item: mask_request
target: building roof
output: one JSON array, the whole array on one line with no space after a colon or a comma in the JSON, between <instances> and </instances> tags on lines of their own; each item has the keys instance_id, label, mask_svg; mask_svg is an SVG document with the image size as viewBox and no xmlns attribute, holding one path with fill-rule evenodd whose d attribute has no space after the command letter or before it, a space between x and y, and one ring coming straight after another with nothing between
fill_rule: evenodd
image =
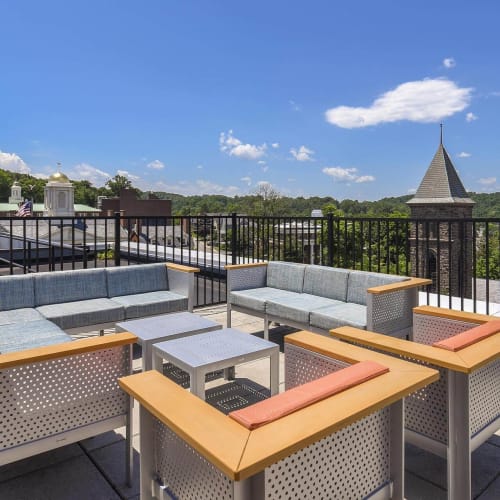
<instances>
[{"instance_id":1,"label":"building roof","mask_svg":"<svg viewBox=\"0 0 500 500\"><path fill-rule=\"evenodd\" d=\"M88 213L99 214L100 210L96 208L82 204L74 204L75 214L82 213ZM0 203L0 213L17 212L19 206L15 203ZM33 203L33 212L38 213L42 213L44 210L44 203Z\"/></svg>"},{"instance_id":2,"label":"building roof","mask_svg":"<svg viewBox=\"0 0 500 500\"><path fill-rule=\"evenodd\" d=\"M437 151L414 197L406 203L410 205L425 204L461 204L469 205L475 203L468 195L448 154L441 142Z\"/></svg>"}]
</instances>

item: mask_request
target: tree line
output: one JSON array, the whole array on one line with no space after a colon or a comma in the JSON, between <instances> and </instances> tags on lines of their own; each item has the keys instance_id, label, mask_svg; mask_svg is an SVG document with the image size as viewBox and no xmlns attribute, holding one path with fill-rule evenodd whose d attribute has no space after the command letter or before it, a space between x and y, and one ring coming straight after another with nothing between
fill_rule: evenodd
<instances>
[{"instance_id":1,"label":"tree line","mask_svg":"<svg viewBox=\"0 0 500 500\"><path fill-rule=\"evenodd\" d=\"M152 197L159 199L171 199L173 214L180 216L228 213L235 213L253 216L279 216L290 217L310 216L313 209L322 209L324 214L331 213L338 216L355 217L407 217L411 214L406 202L413 196L387 197L376 201L338 200L332 197L291 197L283 196L269 184L264 184L248 195L230 197L222 195L196 195L186 196L174 193L156 192L144 192L133 186L132 182L125 176L117 175L108 180L103 187L94 187L88 180L71 181L75 189L75 203L96 207L98 196L117 197L123 188L135 190L139 198L145 199ZM21 186L23 195L37 203L43 203L45 180L28 175L0 169L0 200L6 202L10 195L12 183L17 180ZM500 218L500 192L490 193L478 193L470 192L470 196L476 203L473 210L473 217Z\"/></svg>"}]
</instances>

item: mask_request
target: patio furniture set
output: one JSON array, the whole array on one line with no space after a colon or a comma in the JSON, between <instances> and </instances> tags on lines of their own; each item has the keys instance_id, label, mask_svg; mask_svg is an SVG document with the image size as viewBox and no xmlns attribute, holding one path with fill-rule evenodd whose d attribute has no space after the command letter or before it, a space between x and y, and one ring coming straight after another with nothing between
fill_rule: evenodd
<instances>
[{"instance_id":1,"label":"patio furniture set","mask_svg":"<svg viewBox=\"0 0 500 500\"><path fill-rule=\"evenodd\" d=\"M448 458L448 499L470 499L470 453L500 427L500 322L490 317L416 305L416 288L429 281L311 266L272 262L228 267L228 328L190 313L139 308L117 320L115 335L32 348L22 345L18 351L0 355L0 420L7 430L0 441L0 465L127 424L127 480L131 471L131 398L140 403L141 475L141 498L265 499L271 498L404 498L404 440ZM207 372L224 369L225 378L233 379L235 365L269 356L269 392L253 399L230 395L223 414L205 386ZM285 392L278 394L278 346L267 340L268 321L278 321L344 339L344 343L306 330L285 337ZM231 310L240 310L264 318L265 340L231 329ZM189 374L190 393L163 374L165 360ZM131 375L131 346L135 341L143 347L143 373ZM126 290L145 286L135 276ZM314 314L323 319L320 327L312 328ZM184 289L192 297L192 281L184 281ZM35 423L40 417L47 429L40 431ZM68 373L77 374L67 388ZM180 271L192 278L192 267ZM192 298L185 300L185 308L192 307ZM421 345L443 342L444 346Z\"/></svg>"}]
</instances>

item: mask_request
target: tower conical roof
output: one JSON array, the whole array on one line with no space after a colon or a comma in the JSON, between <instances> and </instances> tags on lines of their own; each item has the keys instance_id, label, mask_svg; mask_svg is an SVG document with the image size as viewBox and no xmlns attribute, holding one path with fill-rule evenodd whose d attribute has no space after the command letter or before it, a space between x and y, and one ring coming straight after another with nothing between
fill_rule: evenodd
<instances>
[{"instance_id":1,"label":"tower conical roof","mask_svg":"<svg viewBox=\"0 0 500 500\"><path fill-rule=\"evenodd\" d=\"M442 203L453 204L474 204L475 202L469 198L467 193L449 156L441 142L437 151L415 195L407 204L438 204Z\"/></svg>"}]
</instances>

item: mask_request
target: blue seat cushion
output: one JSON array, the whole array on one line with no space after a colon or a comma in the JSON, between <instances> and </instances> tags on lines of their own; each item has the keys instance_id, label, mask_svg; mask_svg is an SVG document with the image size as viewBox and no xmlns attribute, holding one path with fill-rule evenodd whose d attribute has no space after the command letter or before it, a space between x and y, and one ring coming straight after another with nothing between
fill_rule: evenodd
<instances>
[{"instance_id":1,"label":"blue seat cushion","mask_svg":"<svg viewBox=\"0 0 500 500\"><path fill-rule=\"evenodd\" d=\"M18 309L4 311L0 311L0 326L14 323L32 321L44 319L43 315L40 314L36 309L32 308L22 308Z\"/></svg>"},{"instance_id":2,"label":"blue seat cushion","mask_svg":"<svg viewBox=\"0 0 500 500\"><path fill-rule=\"evenodd\" d=\"M260 288L255 288L247 290L236 291L229 294L229 300L231 304L259 312L263 314L265 313L267 301L281 297L285 298L287 297L291 298L298 295L294 292L268 287L262 287Z\"/></svg>"},{"instance_id":3,"label":"blue seat cushion","mask_svg":"<svg viewBox=\"0 0 500 500\"><path fill-rule=\"evenodd\" d=\"M187 310L188 306L188 297L169 291L155 291L144 293L113 297L111 300L124 308L125 315L125 319L137 318L138 317L155 315Z\"/></svg>"},{"instance_id":4,"label":"blue seat cushion","mask_svg":"<svg viewBox=\"0 0 500 500\"><path fill-rule=\"evenodd\" d=\"M296 294L292 297L277 297L268 301L266 307L266 311L269 315L278 317L284 320L290 320L305 325L309 325L309 319L310 311L324 307L332 306L338 304L343 304L342 302L318 296L303 293L301 294Z\"/></svg>"},{"instance_id":5,"label":"blue seat cushion","mask_svg":"<svg viewBox=\"0 0 500 500\"><path fill-rule=\"evenodd\" d=\"M317 328L328 331L328 330L342 326L350 326L362 329L366 329L367 321L367 307L363 305L352 303L342 303L334 305L320 308L311 311L310 316L310 325Z\"/></svg>"},{"instance_id":6,"label":"blue seat cushion","mask_svg":"<svg viewBox=\"0 0 500 500\"><path fill-rule=\"evenodd\" d=\"M130 295L163 290L164 291L168 290L168 280L166 263L160 263L158 264L147 264L108 268L105 269L107 280L108 298L112 297Z\"/></svg>"},{"instance_id":7,"label":"blue seat cushion","mask_svg":"<svg viewBox=\"0 0 500 500\"><path fill-rule=\"evenodd\" d=\"M62 329L68 329L119 321L125 319L125 315L123 306L107 298L100 298L96 299L84 300L79 301L44 305L36 309L47 319L54 322Z\"/></svg>"},{"instance_id":8,"label":"blue seat cushion","mask_svg":"<svg viewBox=\"0 0 500 500\"><path fill-rule=\"evenodd\" d=\"M71 337L65 333L56 324L44 319L39 320L22 322L13 324L3 325L0 331L0 353L14 352L43 346L72 341Z\"/></svg>"},{"instance_id":9,"label":"blue seat cushion","mask_svg":"<svg viewBox=\"0 0 500 500\"><path fill-rule=\"evenodd\" d=\"M0 277L0 311L24 308L31 308L35 306L34 280L33 275L13 275Z\"/></svg>"},{"instance_id":10,"label":"blue seat cushion","mask_svg":"<svg viewBox=\"0 0 500 500\"><path fill-rule=\"evenodd\" d=\"M35 302L36 306L81 301L106 297L107 293L106 286L106 278L103 269L85 269L83 270L77 270L61 271L45 273L39 273L34 276L35 286Z\"/></svg>"}]
</instances>

